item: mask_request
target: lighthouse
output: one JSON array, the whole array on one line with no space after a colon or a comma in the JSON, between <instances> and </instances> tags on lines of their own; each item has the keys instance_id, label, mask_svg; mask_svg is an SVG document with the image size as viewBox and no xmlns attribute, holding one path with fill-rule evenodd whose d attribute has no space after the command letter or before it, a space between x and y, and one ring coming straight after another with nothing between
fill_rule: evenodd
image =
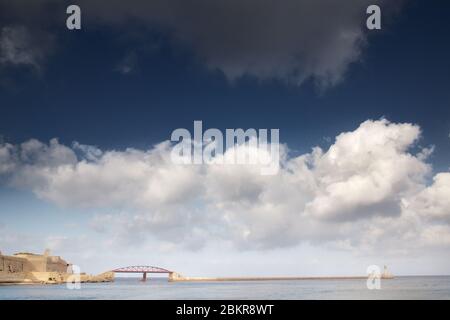
<instances>
[{"instance_id":1,"label":"lighthouse","mask_svg":"<svg viewBox=\"0 0 450 320\"><path fill-rule=\"evenodd\" d=\"M387 266L385 265L384 264L384 269L382 274L381 277L383 279L393 279L394 277L388 270Z\"/></svg>"}]
</instances>

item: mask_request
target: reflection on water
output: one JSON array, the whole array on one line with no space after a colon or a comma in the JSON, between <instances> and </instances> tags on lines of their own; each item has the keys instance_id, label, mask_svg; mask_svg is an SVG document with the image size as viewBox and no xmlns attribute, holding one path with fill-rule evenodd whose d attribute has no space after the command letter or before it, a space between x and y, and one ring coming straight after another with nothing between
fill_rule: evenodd
<instances>
[{"instance_id":1,"label":"reflection on water","mask_svg":"<svg viewBox=\"0 0 450 320\"><path fill-rule=\"evenodd\" d=\"M68 290L65 285L34 285L0 286L0 300L7 299L183 299L320 299L450 299L450 276L432 276L428 277L398 277L392 280L383 280L381 284L381 290L367 290L366 280L318 280L284 281L232 282L178 283L169 283L165 278L154 278L142 283L138 278L119 278L113 283L82 284L80 290Z\"/></svg>"}]
</instances>

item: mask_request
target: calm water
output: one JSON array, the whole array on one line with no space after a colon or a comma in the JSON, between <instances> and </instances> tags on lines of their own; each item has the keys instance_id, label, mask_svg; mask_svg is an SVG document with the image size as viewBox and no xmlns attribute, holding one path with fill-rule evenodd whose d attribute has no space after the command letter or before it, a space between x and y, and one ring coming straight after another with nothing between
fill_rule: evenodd
<instances>
[{"instance_id":1,"label":"calm water","mask_svg":"<svg viewBox=\"0 0 450 320\"><path fill-rule=\"evenodd\" d=\"M115 283L87 284L82 284L80 290L68 290L65 285L54 285L0 286L0 300L5 299L334 299L450 299L450 276L431 276L429 277L401 277L391 280L383 280L381 284L381 290L367 290L365 280L319 280L285 281L233 282L183 283L170 283L165 279L152 279L144 283L135 278L116 278Z\"/></svg>"}]
</instances>

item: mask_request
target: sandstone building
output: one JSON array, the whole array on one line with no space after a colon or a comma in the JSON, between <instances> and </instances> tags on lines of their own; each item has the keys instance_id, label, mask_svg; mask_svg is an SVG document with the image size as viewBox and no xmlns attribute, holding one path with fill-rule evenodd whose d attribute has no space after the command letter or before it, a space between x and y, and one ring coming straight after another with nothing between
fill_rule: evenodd
<instances>
[{"instance_id":1,"label":"sandstone building","mask_svg":"<svg viewBox=\"0 0 450 320\"><path fill-rule=\"evenodd\" d=\"M0 284L11 283L62 283L67 281L73 274L72 269L72 265L67 262L58 256L51 256L47 249L44 254L24 253L17 253L11 256L2 255L0 251ZM89 282L112 281L115 274L107 273L97 276L91 276L84 274L79 275L79 282Z\"/></svg>"}]
</instances>

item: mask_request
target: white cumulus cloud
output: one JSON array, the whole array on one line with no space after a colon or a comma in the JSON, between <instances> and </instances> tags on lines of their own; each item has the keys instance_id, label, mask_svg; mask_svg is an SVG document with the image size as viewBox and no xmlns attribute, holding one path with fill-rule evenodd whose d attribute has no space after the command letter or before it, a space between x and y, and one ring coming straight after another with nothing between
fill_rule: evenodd
<instances>
[{"instance_id":1,"label":"white cumulus cloud","mask_svg":"<svg viewBox=\"0 0 450 320\"><path fill-rule=\"evenodd\" d=\"M192 165L174 164L170 157L173 146L170 142L163 142L148 150L127 149L122 151L104 150L76 143L71 147L64 146L54 139L48 145L33 139L20 145L1 144L0 149L0 167L10 186L31 189L38 197L62 206L85 208L109 213L97 213L91 224L95 230L112 235L115 240L129 243L152 237L171 244L196 249L211 241L225 242L242 249L262 249L292 246L303 242L320 244L337 248L373 250L384 246L397 254L442 241L447 244L450 173L437 173L431 186L426 183L432 172L426 158L429 149L412 152L422 132L417 125L392 123L386 120L367 120L353 131L340 134L328 149L313 148L313 152L289 158L287 146L283 146L279 173L271 176L261 175L259 168L251 165ZM439 231L440 237L431 237L433 230ZM247 152L243 146L236 152Z\"/></svg>"}]
</instances>

